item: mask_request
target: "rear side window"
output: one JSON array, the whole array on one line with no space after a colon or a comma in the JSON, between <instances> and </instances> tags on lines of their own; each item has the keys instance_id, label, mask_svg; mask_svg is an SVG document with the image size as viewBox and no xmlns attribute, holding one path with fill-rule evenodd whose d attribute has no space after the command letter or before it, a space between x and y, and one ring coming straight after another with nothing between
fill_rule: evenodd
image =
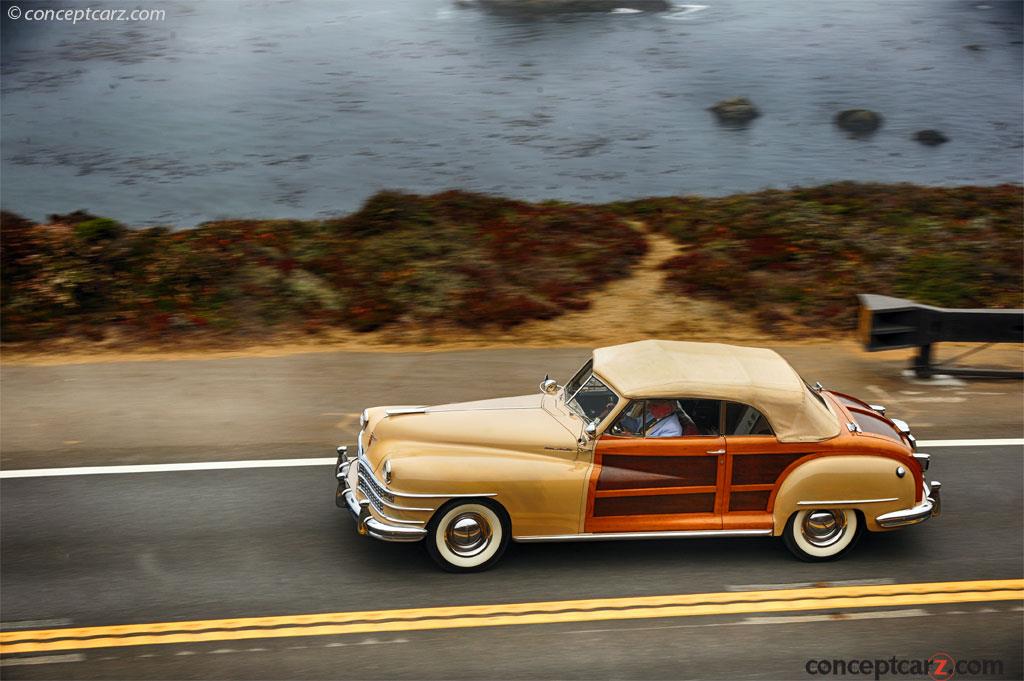
<instances>
[{"instance_id":1,"label":"rear side window","mask_svg":"<svg viewBox=\"0 0 1024 681\"><path fill-rule=\"evenodd\" d=\"M720 402L716 400L698 399L681 399L673 401L682 422L687 435L719 436Z\"/></svg>"},{"instance_id":2,"label":"rear side window","mask_svg":"<svg viewBox=\"0 0 1024 681\"><path fill-rule=\"evenodd\" d=\"M774 435L772 428L765 417L756 409L748 405L729 401L726 405L725 424L725 435L733 436L754 435Z\"/></svg>"}]
</instances>

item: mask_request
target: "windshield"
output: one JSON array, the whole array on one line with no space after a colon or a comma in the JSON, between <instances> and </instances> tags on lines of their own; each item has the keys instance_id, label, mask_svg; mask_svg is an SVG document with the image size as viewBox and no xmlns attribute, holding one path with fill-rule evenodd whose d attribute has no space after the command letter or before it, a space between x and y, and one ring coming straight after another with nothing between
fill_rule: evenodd
<instances>
[{"instance_id":1,"label":"windshield","mask_svg":"<svg viewBox=\"0 0 1024 681\"><path fill-rule=\"evenodd\" d=\"M611 412L618 400L618 396L591 372L586 376L586 380L573 392L569 392L570 385L566 387L567 405L588 421L601 420ZM578 377L574 377L570 384L579 385Z\"/></svg>"},{"instance_id":2,"label":"windshield","mask_svg":"<svg viewBox=\"0 0 1024 681\"><path fill-rule=\"evenodd\" d=\"M567 402L580 388L586 379L591 375L592 371L593 360L588 360L581 368L568 382L564 388L564 395Z\"/></svg>"}]
</instances>

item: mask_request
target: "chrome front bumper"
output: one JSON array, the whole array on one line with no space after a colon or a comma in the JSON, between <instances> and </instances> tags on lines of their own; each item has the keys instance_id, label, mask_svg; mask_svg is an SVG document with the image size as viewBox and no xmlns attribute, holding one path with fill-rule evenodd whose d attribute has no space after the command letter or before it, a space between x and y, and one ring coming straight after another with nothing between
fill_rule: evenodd
<instances>
[{"instance_id":1,"label":"chrome front bumper","mask_svg":"<svg viewBox=\"0 0 1024 681\"><path fill-rule=\"evenodd\" d=\"M397 525L384 523L373 517L370 513L368 500L358 500L355 491L349 485L349 468L356 463L355 459L347 459L347 447L339 447L336 469L336 478L338 482L336 493L336 505L341 508L347 508L354 518L358 534L389 542L413 542L421 540L426 534L426 530L422 528Z\"/></svg>"},{"instance_id":2,"label":"chrome front bumper","mask_svg":"<svg viewBox=\"0 0 1024 681\"><path fill-rule=\"evenodd\" d=\"M931 518L938 517L941 513L941 482L933 481L930 486L926 483L924 487L923 499L921 503L909 509L899 510L881 515L876 518L877 524L883 528L895 528L917 524Z\"/></svg>"}]
</instances>

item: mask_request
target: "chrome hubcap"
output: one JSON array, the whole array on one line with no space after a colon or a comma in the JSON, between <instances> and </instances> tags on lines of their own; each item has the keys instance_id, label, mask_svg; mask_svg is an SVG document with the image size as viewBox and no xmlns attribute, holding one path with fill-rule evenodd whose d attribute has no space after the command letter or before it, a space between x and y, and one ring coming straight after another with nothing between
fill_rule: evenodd
<instances>
[{"instance_id":1,"label":"chrome hubcap","mask_svg":"<svg viewBox=\"0 0 1024 681\"><path fill-rule=\"evenodd\" d=\"M489 545L492 535L490 525L484 517L474 512L466 512L458 515L450 521L445 531L444 539L449 550L461 557L471 557L480 553Z\"/></svg>"},{"instance_id":2,"label":"chrome hubcap","mask_svg":"<svg viewBox=\"0 0 1024 681\"><path fill-rule=\"evenodd\" d=\"M802 535L807 542L818 548L823 548L833 545L843 537L846 531L846 518L844 513L840 511L819 510L810 512L804 516L801 528Z\"/></svg>"}]
</instances>

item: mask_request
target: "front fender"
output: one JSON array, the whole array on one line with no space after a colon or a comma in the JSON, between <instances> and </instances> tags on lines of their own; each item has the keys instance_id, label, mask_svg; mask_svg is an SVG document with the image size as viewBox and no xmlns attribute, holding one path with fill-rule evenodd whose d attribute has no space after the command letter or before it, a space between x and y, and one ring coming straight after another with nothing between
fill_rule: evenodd
<instances>
[{"instance_id":1,"label":"front fender","mask_svg":"<svg viewBox=\"0 0 1024 681\"><path fill-rule=\"evenodd\" d=\"M800 464L786 476L777 489L772 506L775 536L781 535L789 519L796 511L814 508L853 508L861 511L869 531L881 531L874 519L882 514L915 506L916 486L914 473L897 459L873 455L839 455L815 458ZM907 470L902 478L897 475L897 468L902 467Z\"/></svg>"},{"instance_id":2,"label":"front fender","mask_svg":"<svg viewBox=\"0 0 1024 681\"><path fill-rule=\"evenodd\" d=\"M550 455L481 449L451 444L444 446L422 443L401 447L392 442L392 451L400 449L410 453L390 457L392 473L391 487L398 495L402 492L437 495L435 508L447 501L446 495L487 495L502 505L510 515L513 537L545 534L573 534L580 533L590 462L576 460L574 453L554 452Z\"/></svg>"}]
</instances>

